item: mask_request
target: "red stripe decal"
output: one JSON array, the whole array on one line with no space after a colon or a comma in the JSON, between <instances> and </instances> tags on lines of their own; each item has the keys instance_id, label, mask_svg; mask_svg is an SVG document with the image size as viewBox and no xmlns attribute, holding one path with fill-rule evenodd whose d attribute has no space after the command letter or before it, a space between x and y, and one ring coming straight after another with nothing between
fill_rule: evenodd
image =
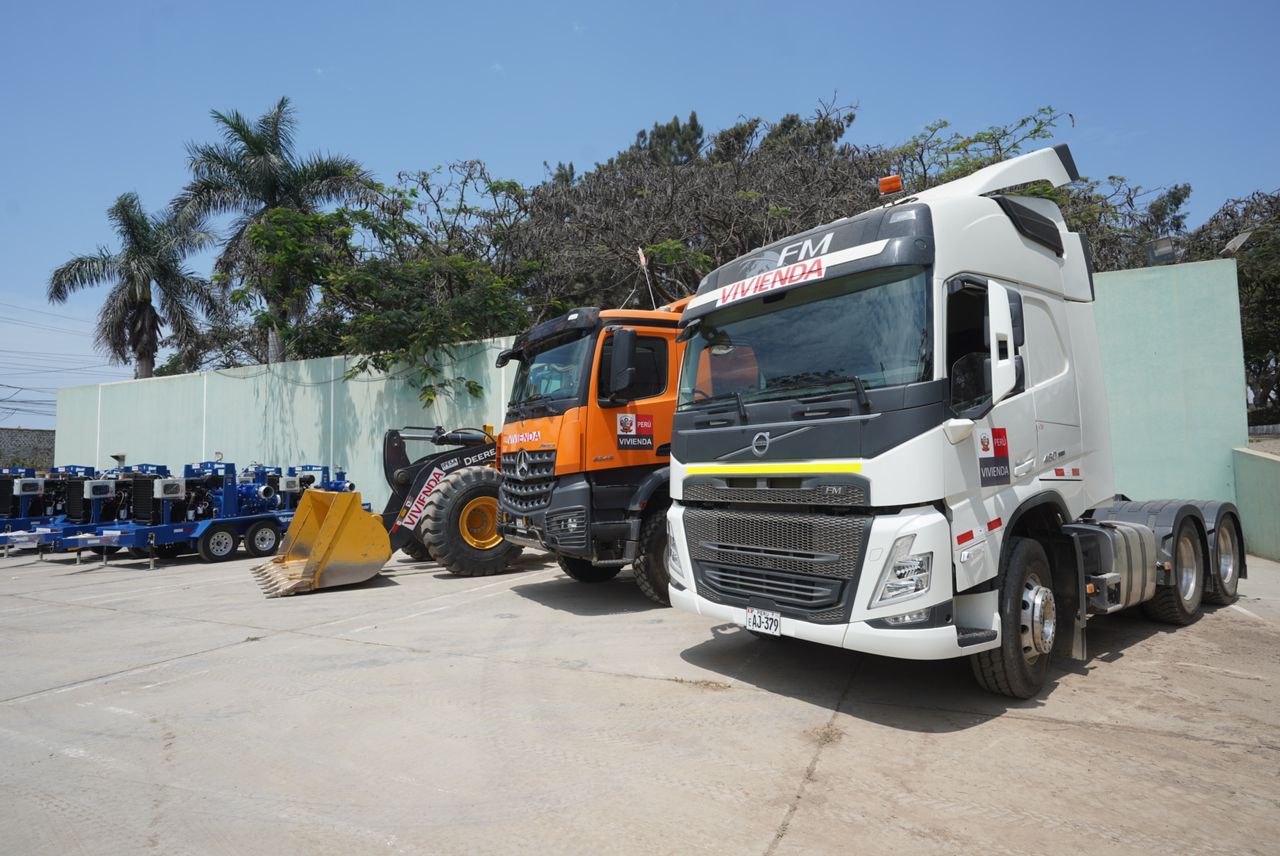
<instances>
[{"instance_id":1,"label":"red stripe decal","mask_svg":"<svg viewBox=\"0 0 1280 856\"><path fill-rule=\"evenodd\" d=\"M988 531L992 531L998 528L1002 525L1002 518L996 518L988 522Z\"/></svg>"},{"instance_id":2,"label":"red stripe decal","mask_svg":"<svg viewBox=\"0 0 1280 856\"><path fill-rule=\"evenodd\" d=\"M1078 468L1073 468L1072 471L1072 475L1075 476L1080 476L1080 469Z\"/></svg>"},{"instance_id":3,"label":"red stripe decal","mask_svg":"<svg viewBox=\"0 0 1280 856\"><path fill-rule=\"evenodd\" d=\"M1061 477L1065 476L1065 470L1061 468L1056 468L1054 471L1055 476Z\"/></svg>"},{"instance_id":4,"label":"red stripe decal","mask_svg":"<svg viewBox=\"0 0 1280 856\"><path fill-rule=\"evenodd\" d=\"M956 540L958 544L963 544L973 540L974 534L972 530L969 530L957 536Z\"/></svg>"}]
</instances>

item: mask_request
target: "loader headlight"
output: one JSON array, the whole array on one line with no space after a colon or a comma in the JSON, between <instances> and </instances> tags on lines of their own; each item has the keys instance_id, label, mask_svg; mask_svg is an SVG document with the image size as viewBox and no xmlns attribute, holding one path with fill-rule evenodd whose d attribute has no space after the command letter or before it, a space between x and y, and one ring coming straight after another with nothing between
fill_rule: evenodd
<instances>
[{"instance_id":1,"label":"loader headlight","mask_svg":"<svg viewBox=\"0 0 1280 856\"><path fill-rule=\"evenodd\" d=\"M931 581L932 553L911 554L915 534L899 537L895 542L886 561L870 605L872 608L900 602L916 597L928 591Z\"/></svg>"},{"instance_id":2,"label":"loader headlight","mask_svg":"<svg viewBox=\"0 0 1280 856\"><path fill-rule=\"evenodd\" d=\"M680 564L678 551L675 540L668 532L665 553L665 561L669 579L681 583L685 582Z\"/></svg>"}]
</instances>

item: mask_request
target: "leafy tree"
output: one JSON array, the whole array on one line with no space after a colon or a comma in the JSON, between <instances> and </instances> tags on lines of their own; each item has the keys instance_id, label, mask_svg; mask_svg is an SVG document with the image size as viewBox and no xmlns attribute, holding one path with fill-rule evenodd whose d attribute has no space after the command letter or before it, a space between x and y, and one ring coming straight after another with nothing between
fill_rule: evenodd
<instances>
[{"instance_id":1,"label":"leafy tree","mask_svg":"<svg viewBox=\"0 0 1280 856\"><path fill-rule=\"evenodd\" d=\"M231 233L215 265L215 273L225 282L237 281L258 293L266 305L268 362L284 360L286 352L281 330L301 320L310 304L311 283L272 270L270 264L265 264L250 231L252 226L262 223L274 209L287 209L303 214L313 214L326 204L371 201L375 196L370 176L358 162L348 157L329 155L296 156L294 145L295 115L285 97L253 123L237 111L211 113L224 139L220 143L190 144L188 148L192 180L173 202L173 209L197 216L216 214L236 214Z\"/></svg>"},{"instance_id":2,"label":"leafy tree","mask_svg":"<svg viewBox=\"0 0 1280 856\"><path fill-rule=\"evenodd\" d=\"M106 212L119 238L121 248L117 253L100 246L96 254L75 257L52 272L47 294L51 303L64 303L69 295L83 288L108 283L112 285L99 314L94 345L107 353L112 362L135 364L135 378L152 378L163 326L168 326L171 339L180 346L189 346L199 335L199 314L215 311L216 304L208 282L183 266L186 256L213 243L213 236L204 229L198 217L188 213L162 215L145 213L135 193L124 193Z\"/></svg>"},{"instance_id":3,"label":"leafy tree","mask_svg":"<svg viewBox=\"0 0 1280 856\"><path fill-rule=\"evenodd\" d=\"M1251 424L1280 423L1280 195L1279 191L1257 192L1245 198L1227 201L1204 225L1187 235L1185 258L1189 260L1212 259L1231 252L1227 247L1234 239L1243 238L1235 253L1237 267L1245 365Z\"/></svg>"}]
</instances>

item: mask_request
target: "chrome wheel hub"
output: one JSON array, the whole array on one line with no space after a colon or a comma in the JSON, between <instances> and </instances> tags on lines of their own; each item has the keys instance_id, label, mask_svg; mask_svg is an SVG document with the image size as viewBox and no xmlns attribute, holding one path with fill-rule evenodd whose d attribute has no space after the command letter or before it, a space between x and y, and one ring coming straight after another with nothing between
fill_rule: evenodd
<instances>
[{"instance_id":1,"label":"chrome wheel hub","mask_svg":"<svg viewBox=\"0 0 1280 856\"><path fill-rule=\"evenodd\" d=\"M1179 595L1183 601L1189 603L1193 601L1200 581L1199 554L1193 533L1185 532L1179 538L1177 548L1177 566Z\"/></svg>"},{"instance_id":2,"label":"chrome wheel hub","mask_svg":"<svg viewBox=\"0 0 1280 856\"><path fill-rule=\"evenodd\" d=\"M1218 563L1218 571L1220 579L1225 583L1231 583L1236 574L1235 562L1236 556L1236 550L1234 542L1234 528L1229 524L1221 527L1217 533Z\"/></svg>"},{"instance_id":3,"label":"chrome wheel hub","mask_svg":"<svg viewBox=\"0 0 1280 856\"><path fill-rule=\"evenodd\" d=\"M1052 590L1042 585L1037 577L1033 576L1026 581L1022 594L1020 622L1021 648L1027 663L1033 663L1043 654L1049 654L1052 650L1056 634L1056 604Z\"/></svg>"}]
</instances>

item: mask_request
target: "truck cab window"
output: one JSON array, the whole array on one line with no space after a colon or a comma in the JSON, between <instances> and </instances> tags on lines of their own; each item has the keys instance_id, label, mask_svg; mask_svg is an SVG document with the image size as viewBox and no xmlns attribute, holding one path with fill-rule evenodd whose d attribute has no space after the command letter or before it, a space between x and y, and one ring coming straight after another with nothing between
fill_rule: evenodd
<instances>
[{"instance_id":1,"label":"truck cab window","mask_svg":"<svg viewBox=\"0 0 1280 856\"><path fill-rule=\"evenodd\" d=\"M636 374L632 384L625 393L625 397L630 400L649 398L659 395L665 391L667 383L667 341L661 337L637 337L635 362ZM611 335L602 346L598 379L598 397L608 398L608 380L611 375L613 340Z\"/></svg>"},{"instance_id":2,"label":"truck cab window","mask_svg":"<svg viewBox=\"0 0 1280 856\"><path fill-rule=\"evenodd\" d=\"M953 284L948 297L946 315L946 363L950 375L952 407L959 413L981 407L990 396L989 353L986 334L987 318L987 291L986 286L969 280Z\"/></svg>"}]
</instances>

